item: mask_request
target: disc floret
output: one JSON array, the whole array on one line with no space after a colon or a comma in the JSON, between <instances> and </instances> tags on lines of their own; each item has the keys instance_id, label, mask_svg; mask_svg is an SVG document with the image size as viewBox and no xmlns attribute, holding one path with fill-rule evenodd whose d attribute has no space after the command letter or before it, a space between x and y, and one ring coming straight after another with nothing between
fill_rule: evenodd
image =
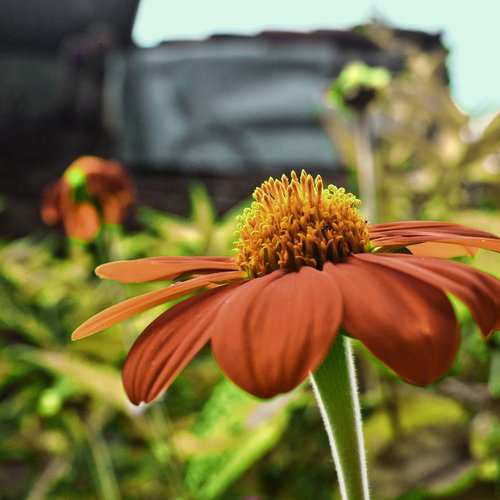
<instances>
[{"instance_id":1,"label":"disc floret","mask_svg":"<svg viewBox=\"0 0 500 500\"><path fill-rule=\"evenodd\" d=\"M279 180L270 178L254 191L251 207L246 209L239 218L238 231L239 238L235 244L236 261L241 269L251 277L259 277L279 269L297 270L303 266L310 266L320 270L327 261L335 263L353 254L367 251L369 239L367 224L358 211L360 202L354 195L332 185L324 188L322 178L318 176L314 178L303 170L299 178L295 172L291 173L290 180L284 174Z\"/></svg>"}]
</instances>

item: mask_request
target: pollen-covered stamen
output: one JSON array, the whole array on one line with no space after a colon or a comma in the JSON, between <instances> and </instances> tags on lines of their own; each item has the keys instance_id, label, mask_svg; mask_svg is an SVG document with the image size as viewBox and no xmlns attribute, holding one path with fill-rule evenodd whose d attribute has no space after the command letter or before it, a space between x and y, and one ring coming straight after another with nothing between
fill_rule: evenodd
<instances>
[{"instance_id":1,"label":"pollen-covered stamen","mask_svg":"<svg viewBox=\"0 0 500 500\"><path fill-rule=\"evenodd\" d=\"M358 212L359 200L353 195L340 188L331 185L325 189L320 175L314 178L303 170L299 178L295 172L291 172L291 181L284 174L280 180L271 178L256 189L253 195L255 201L239 218L238 234L239 238L235 245L236 260L240 268L251 277L263 276L277 269L286 269L297 270L304 265L321 269L326 261L337 262L354 253L366 252L369 243L367 224Z\"/></svg>"}]
</instances>

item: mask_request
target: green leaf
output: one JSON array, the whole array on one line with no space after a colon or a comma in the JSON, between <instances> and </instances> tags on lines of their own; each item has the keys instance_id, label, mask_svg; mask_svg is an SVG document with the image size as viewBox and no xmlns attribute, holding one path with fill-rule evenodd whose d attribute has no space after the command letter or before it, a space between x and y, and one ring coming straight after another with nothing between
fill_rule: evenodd
<instances>
[{"instance_id":1,"label":"green leaf","mask_svg":"<svg viewBox=\"0 0 500 500\"><path fill-rule=\"evenodd\" d=\"M196 183L190 188L191 212L191 218L194 224L198 226L203 232L209 232L213 225L216 217L215 208L206 189L202 184Z\"/></svg>"},{"instance_id":2,"label":"green leaf","mask_svg":"<svg viewBox=\"0 0 500 500\"><path fill-rule=\"evenodd\" d=\"M197 420L190 438L190 451L191 457L187 465L185 484L186 489L194 494L200 500L218 499L236 479L275 445L286 428L291 410L296 402L297 393L284 396L268 402L261 402L249 396L229 382L224 380L215 387L209 400L204 407Z\"/></svg>"},{"instance_id":3,"label":"green leaf","mask_svg":"<svg viewBox=\"0 0 500 500\"><path fill-rule=\"evenodd\" d=\"M80 390L99 400L106 405L110 405L123 412L127 412L127 401L122 387L120 371L107 365L98 364L71 352L54 350L30 348L26 348L20 353L22 359L42 367L59 376L67 377L72 382L78 386Z\"/></svg>"},{"instance_id":4,"label":"green leaf","mask_svg":"<svg viewBox=\"0 0 500 500\"><path fill-rule=\"evenodd\" d=\"M492 352L491 359L490 370L488 384L488 388L491 394L496 397L500 397L500 351L496 351Z\"/></svg>"}]
</instances>

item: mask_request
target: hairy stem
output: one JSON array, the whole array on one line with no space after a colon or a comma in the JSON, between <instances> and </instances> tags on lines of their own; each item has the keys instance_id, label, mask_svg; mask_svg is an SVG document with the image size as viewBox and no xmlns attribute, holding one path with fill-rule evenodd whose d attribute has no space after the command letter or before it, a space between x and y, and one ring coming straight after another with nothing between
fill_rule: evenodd
<instances>
[{"instance_id":1,"label":"hairy stem","mask_svg":"<svg viewBox=\"0 0 500 500\"><path fill-rule=\"evenodd\" d=\"M349 338L344 335L339 335L333 345L324 361L315 373L310 375L316 397L324 422L330 443L343 500L369 500L368 483L360 409L354 364Z\"/></svg>"}]
</instances>

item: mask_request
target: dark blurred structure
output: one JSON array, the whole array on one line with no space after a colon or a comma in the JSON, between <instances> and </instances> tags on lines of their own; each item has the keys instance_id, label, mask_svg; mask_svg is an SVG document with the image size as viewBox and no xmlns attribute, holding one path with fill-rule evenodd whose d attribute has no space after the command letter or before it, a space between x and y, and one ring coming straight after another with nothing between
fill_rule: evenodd
<instances>
[{"instance_id":1,"label":"dark blurred structure","mask_svg":"<svg viewBox=\"0 0 500 500\"><path fill-rule=\"evenodd\" d=\"M137 6L139 0L66 0L62 3L57 0L38 0L28 1L4 0L1 7L0 20L0 142L2 161L6 158L33 160L51 159L61 155L62 138L57 139L60 130L92 129L98 127L102 108L102 96L105 56L112 48L125 47L131 44L130 36Z\"/></svg>"},{"instance_id":2,"label":"dark blurred structure","mask_svg":"<svg viewBox=\"0 0 500 500\"><path fill-rule=\"evenodd\" d=\"M343 184L343 173L330 142L321 125L322 91L348 61L359 59L370 65L382 65L394 72L403 70L407 51L444 51L439 35L392 30L399 43L386 44L387 38L372 35L377 31L360 28L346 31L286 32L265 32L252 37L218 35L202 41L169 41L150 49L133 47L131 35L138 0L65 0L63 9L59 0L3 0L0 18L0 193L7 209L0 213L0 235L15 236L29 233L38 223L37 208L41 189L79 155L90 154L118 158L134 171L138 182L139 198L158 208L182 214L189 207L185 189L194 176L206 181L220 212L250 194L253 185L266 177L294 168L326 173L338 184Z\"/></svg>"},{"instance_id":3,"label":"dark blurred structure","mask_svg":"<svg viewBox=\"0 0 500 500\"><path fill-rule=\"evenodd\" d=\"M328 81L336 75L347 62L358 58L374 65L388 65L395 70L401 68L401 60L387 55L367 39L352 32L323 31L305 34L264 32L256 37L218 36L199 42L170 42L148 50L128 49L111 61L110 86L115 85L110 95L110 123L118 140L118 147L126 162L161 169L167 165L176 170L243 174L250 169L265 172L307 167L314 170L327 171L337 164L331 145L319 122L322 111L322 94Z\"/></svg>"}]
</instances>

